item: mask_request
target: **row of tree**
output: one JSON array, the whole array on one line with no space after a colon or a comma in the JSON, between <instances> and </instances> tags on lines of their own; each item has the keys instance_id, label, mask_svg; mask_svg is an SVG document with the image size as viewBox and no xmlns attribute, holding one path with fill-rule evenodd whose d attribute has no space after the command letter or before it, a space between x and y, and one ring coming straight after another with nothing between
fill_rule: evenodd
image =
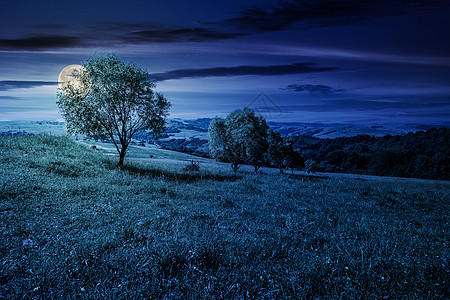
<instances>
[{"instance_id":1,"label":"row of tree","mask_svg":"<svg viewBox=\"0 0 450 300\"><path fill-rule=\"evenodd\" d=\"M251 109L245 108L242 110L236 110L227 116L225 119L217 117L211 121L208 131L208 139L211 156L219 160L229 162L233 170L237 171L241 164L248 164L254 167L255 172L258 172L261 166L273 166L278 168L282 174L289 168L295 169L302 166L304 162L302 157L298 152L294 151L292 143L282 137L280 133L272 130L267 124L265 120L262 116L257 116Z\"/></svg>"},{"instance_id":2,"label":"row of tree","mask_svg":"<svg viewBox=\"0 0 450 300\"><path fill-rule=\"evenodd\" d=\"M208 132L208 138L211 157L231 163L232 170L237 170L241 164L253 165L256 173L261 166L270 166L279 168L282 174L289 168L293 170L302 167L307 171L338 172L403 177L427 178L450 180L450 128L430 128L426 132L409 133L405 135L377 137L365 135L332 139L322 139L304 136L284 137L278 132L272 131L262 116L256 116L252 110L246 108L242 110L236 110L225 118L216 118L211 121Z\"/></svg>"}]
</instances>

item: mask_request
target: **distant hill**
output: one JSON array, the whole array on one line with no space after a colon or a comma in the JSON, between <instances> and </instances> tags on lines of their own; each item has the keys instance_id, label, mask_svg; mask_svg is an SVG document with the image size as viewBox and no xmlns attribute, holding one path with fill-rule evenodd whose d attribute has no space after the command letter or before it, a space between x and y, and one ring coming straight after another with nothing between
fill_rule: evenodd
<instances>
[{"instance_id":1,"label":"distant hill","mask_svg":"<svg viewBox=\"0 0 450 300\"><path fill-rule=\"evenodd\" d=\"M305 136L321 138L328 138L351 137L359 135L368 135L378 137L389 135L404 135L410 132L414 133L432 128L448 127L448 125L407 124L345 124L333 123L329 124L321 123L282 122L273 122L269 121L268 124L273 130L279 131L284 136ZM167 133L182 133L183 137L188 137L189 135L186 130L202 132L206 133L210 122L213 118L202 118L194 120L169 119L167 125L168 129ZM196 138L206 138L206 134L196 134ZM173 134L174 138L181 136Z\"/></svg>"},{"instance_id":2,"label":"distant hill","mask_svg":"<svg viewBox=\"0 0 450 300\"><path fill-rule=\"evenodd\" d=\"M317 123L285 122L273 122L269 121L268 124L273 130L279 131L284 136L304 136L320 138L330 138L351 137L359 135L368 135L376 137L380 137L388 135L404 135L410 132L414 133L432 128L449 127L449 125L406 124L341 124L337 123L333 124ZM165 137L172 139L189 139L193 138L200 139L207 139L207 131L212 118L201 118L193 120L186 120L176 118L172 119L168 119L166 126ZM65 135L64 122L50 121L0 121L0 132L4 135L9 132L11 134L26 131L24 132L36 134L42 133L56 135Z\"/></svg>"},{"instance_id":3,"label":"distant hill","mask_svg":"<svg viewBox=\"0 0 450 300\"><path fill-rule=\"evenodd\" d=\"M272 129L280 131L281 134L285 136L307 136L321 138L328 138L351 137L359 135L368 135L378 137L389 135L404 135L410 132L415 133L415 132L424 131L431 128L438 128L443 126L416 124L386 124L382 125L366 124L335 124L313 123L296 123L274 122L267 122Z\"/></svg>"}]
</instances>

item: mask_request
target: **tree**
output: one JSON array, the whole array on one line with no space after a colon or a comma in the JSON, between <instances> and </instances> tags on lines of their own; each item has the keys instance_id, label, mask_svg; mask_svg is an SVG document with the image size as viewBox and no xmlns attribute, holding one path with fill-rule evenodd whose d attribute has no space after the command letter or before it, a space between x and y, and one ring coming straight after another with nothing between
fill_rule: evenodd
<instances>
[{"instance_id":1,"label":"tree","mask_svg":"<svg viewBox=\"0 0 450 300\"><path fill-rule=\"evenodd\" d=\"M265 154L268 148L267 139L267 132L269 128L265 120L262 116L257 116L251 109L245 108L242 110L237 110L233 112L227 117L225 122L233 147L232 147L239 155L242 161L254 167L255 174L257 173L260 167L264 164Z\"/></svg>"},{"instance_id":2,"label":"tree","mask_svg":"<svg viewBox=\"0 0 450 300\"><path fill-rule=\"evenodd\" d=\"M221 160L227 160L228 144L226 132L225 121L224 119L217 117L210 122L208 130L208 140L210 153L212 157Z\"/></svg>"},{"instance_id":3,"label":"tree","mask_svg":"<svg viewBox=\"0 0 450 300\"><path fill-rule=\"evenodd\" d=\"M291 143L281 136L280 132L269 129L267 138L268 142L267 161L272 165L278 168L283 175L287 168L292 164L293 156L294 151Z\"/></svg>"},{"instance_id":4,"label":"tree","mask_svg":"<svg viewBox=\"0 0 450 300\"><path fill-rule=\"evenodd\" d=\"M304 167L305 167L305 160L303 156L299 152L292 149L292 151L289 157L289 161L288 166L291 170L292 174L294 174L295 170L298 170Z\"/></svg>"},{"instance_id":5,"label":"tree","mask_svg":"<svg viewBox=\"0 0 450 300\"><path fill-rule=\"evenodd\" d=\"M208 138L210 151L212 157L230 162L233 170L237 171L240 164L245 163L252 164L256 173L264 162L264 154L267 148L267 140L266 136L268 127L263 117L255 115L253 111L245 107L243 110L236 110L229 114L226 119L216 118L211 121L208 131Z\"/></svg>"},{"instance_id":6,"label":"tree","mask_svg":"<svg viewBox=\"0 0 450 300\"><path fill-rule=\"evenodd\" d=\"M103 55L90 57L84 64L84 68L79 76L84 89L90 84L90 88L87 94L78 92L79 86L68 85L57 93L57 103L66 122L67 129L69 134L85 134L98 137L111 139L119 154L119 166L123 164L127 149L134 134L141 130L149 130L159 134L164 128L165 122L171 103L160 93L154 92L155 84L148 81L148 72L132 63L122 61L114 54Z\"/></svg>"},{"instance_id":7,"label":"tree","mask_svg":"<svg viewBox=\"0 0 450 300\"><path fill-rule=\"evenodd\" d=\"M314 173L317 169L317 164L314 160L310 159L308 159L307 161L306 159L305 165L305 169L306 173Z\"/></svg>"}]
</instances>

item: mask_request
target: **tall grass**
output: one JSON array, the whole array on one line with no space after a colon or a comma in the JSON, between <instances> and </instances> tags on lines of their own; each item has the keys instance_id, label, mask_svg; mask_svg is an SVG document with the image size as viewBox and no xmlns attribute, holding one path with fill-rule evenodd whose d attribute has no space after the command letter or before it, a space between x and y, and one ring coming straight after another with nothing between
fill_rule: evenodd
<instances>
[{"instance_id":1,"label":"tall grass","mask_svg":"<svg viewBox=\"0 0 450 300\"><path fill-rule=\"evenodd\" d=\"M0 138L0 298L91 299L175 298L236 299L323 299L373 298L446 299L449 295L449 182L366 181L353 179L301 179L279 175L241 174L203 170L194 173L149 164L129 163L120 169L115 167L116 162L94 150L61 137L37 136Z\"/></svg>"}]
</instances>

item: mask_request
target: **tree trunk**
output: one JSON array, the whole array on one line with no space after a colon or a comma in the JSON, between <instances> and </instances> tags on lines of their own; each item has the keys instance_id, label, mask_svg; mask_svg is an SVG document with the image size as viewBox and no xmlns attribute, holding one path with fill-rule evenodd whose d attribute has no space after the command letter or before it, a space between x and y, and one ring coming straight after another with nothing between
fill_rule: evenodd
<instances>
[{"instance_id":1,"label":"tree trunk","mask_svg":"<svg viewBox=\"0 0 450 300\"><path fill-rule=\"evenodd\" d=\"M125 154L124 156L121 152L120 155L118 164L118 166L122 166L123 165Z\"/></svg>"},{"instance_id":2,"label":"tree trunk","mask_svg":"<svg viewBox=\"0 0 450 300\"><path fill-rule=\"evenodd\" d=\"M119 161L118 166L122 166L123 164L126 153L126 148L127 148L126 146L122 146L122 148L119 154Z\"/></svg>"}]
</instances>

